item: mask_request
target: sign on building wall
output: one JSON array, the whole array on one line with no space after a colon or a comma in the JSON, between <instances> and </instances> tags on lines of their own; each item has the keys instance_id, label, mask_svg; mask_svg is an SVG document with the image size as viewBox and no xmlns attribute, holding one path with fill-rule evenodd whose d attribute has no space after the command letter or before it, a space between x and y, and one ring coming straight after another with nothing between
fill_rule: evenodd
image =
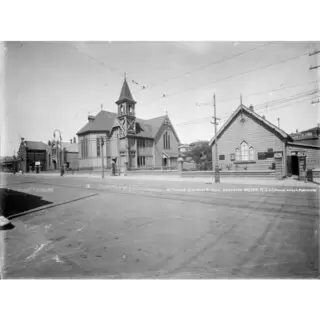
<instances>
[{"instance_id":1,"label":"sign on building wall","mask_svg":"<svg viewBox=\"0 0 320 320\"><path fill-rule=\"evenodd\" d=\"M274 152L270 150L272 150L273 149L268 149L268 152L258 152L258 160L264 160L270 158L274 158Z\"/></svg>"},{"instance_id":2,"label":"sign on building wall","mask_svg":"<svg viewBox=\"0 0 320 320\"><path fill-rule=\"evenodd\" d=\"M283 156L283 152L282 151L280 152L275 152L274 154L274 158L282 158Z\"/></svg>"},{"instance_id":3,"label":"sign on building wall","mask_svg":"<svg viewBox=\"0 0 320 320\"><path fill-rule=\"evenodd\" d=\"M263 160L267 159L267 153L265 152L258 152L258 160Z\"/></svg>"}]
</instances>

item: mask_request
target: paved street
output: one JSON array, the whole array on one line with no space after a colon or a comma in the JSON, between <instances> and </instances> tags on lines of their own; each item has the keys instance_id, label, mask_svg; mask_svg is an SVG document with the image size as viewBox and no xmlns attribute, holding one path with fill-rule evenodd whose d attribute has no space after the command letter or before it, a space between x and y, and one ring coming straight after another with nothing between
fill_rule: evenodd
<instances>
[{"instance_id":1,"label":"paved street","mask_svg":"<svg viewBox=\"0 0 320 320\"><path fill-rule=\"evenodd\" d=\"M319 255L318 241L319 237L319 202L317 186L303 183L290 187L268 185L224 183L217 185L202 181L175 181L107 178L103 181L91 178L49 176L41 175L1 175L7 179L7 186L2 185L1 193L4 215L11 220L14 228L0 232L4 237L5 248L4 261L4 278L158 278L162 279L195 278L312 278L318 277Z\"/></svg>"}]
</instances>

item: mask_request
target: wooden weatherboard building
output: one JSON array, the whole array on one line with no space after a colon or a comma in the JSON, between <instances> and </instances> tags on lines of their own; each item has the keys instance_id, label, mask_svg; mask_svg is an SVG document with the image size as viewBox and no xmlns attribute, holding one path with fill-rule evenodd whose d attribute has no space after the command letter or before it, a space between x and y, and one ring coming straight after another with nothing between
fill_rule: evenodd
<instances>
[{"instance_id":1,"label":"wooden weatherboard building","mask_svg":"<svg viewBox=\"0 0 320 320\"><path fill-rule=\"evenodd\" d=\"M245 170L252 171L267 171L274 168L277 177L283 177L293 175L299 175L299 164L301 161L297 158L304 156L306 160L306 169L313 169L319 167L320 151L320 147L312 145L299 143L293 139L290 135L255 112L253 106L247 107L241 104L233 113L217 133L218 145L218 163L222 171L230 170L239 171ZM215 137L213 137L210 142L212 149L213 166L215 166Z\"/></svg>"},{"instance_id":2,"label":"wooden weatherboard building","mask_svg":"<svg viewBox=\"0 0 320 320\"><path fill-rule=\"evenodd\" d=\"M180 141L170 120L168 115L146 120L136 118L135 114L136 102L133 98L125 78L119 98L116 102L117 108L117 113L102 110L95 116L89 116L87 124L77 132L79 147L79 169L88 169L101 168L102 164L102 151L103 149L104 165L105 168L111 168L112 161L116 161L117 167L127 167L128 170L143 168L177 168L178 148ZM103 137L105 142L102 150L100 145L101 137Z\"/></svg>"}]
</instances>

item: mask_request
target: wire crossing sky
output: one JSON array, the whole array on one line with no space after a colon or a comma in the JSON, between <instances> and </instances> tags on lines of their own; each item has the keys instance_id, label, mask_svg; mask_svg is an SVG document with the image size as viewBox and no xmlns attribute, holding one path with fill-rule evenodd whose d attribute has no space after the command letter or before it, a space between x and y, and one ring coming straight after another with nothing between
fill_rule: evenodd
<instances>
[{"instance_id":1,"label":"wire crossing sky","mask_svg":"<svg viewBox=\"0 0 320 320\"><path fill-rule=\"evenodd\" d=\"M181 142L188 143L197 140L210 140L213 134L213 126L209 123L213 114L212 97L215 92L217 101L217 117L224 118L231 114L240 103L240 94L246 106L251 104L272 123L277 123L277 118L281 118L281 127L289 133L309 128L316 125L317 107L311 104L311 98L317 98L317 93L304 96L298 94L310 93L317 88L317 73L309 68L317 57L308 55L315 44L306 42L107 42L8 42L5 49L5 129L1 136L2 147L9 156L18 147L20 136L26 139L46 142L52 138L53 129L59 129L66 141L75 136L77 131L86 123L88 114L95 114L99 112L102 104L104 110L116 112L116 101L119 95L125 73L136 103L136 114L138 118L146 119L161 116L167 111L172 122L175 126Z\"/></svg>"}]
</instances>

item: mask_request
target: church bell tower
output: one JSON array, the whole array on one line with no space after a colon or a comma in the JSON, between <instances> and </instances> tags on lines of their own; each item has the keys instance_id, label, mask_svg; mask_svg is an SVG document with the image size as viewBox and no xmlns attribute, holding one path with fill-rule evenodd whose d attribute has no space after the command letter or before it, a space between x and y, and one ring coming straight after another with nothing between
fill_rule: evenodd
<instances>
[{"instance_id":1,"label":"church bell tower","mask_svg":"<svg viewBox=\"0 0 320 320\"><path fill-rule=\"evenodd\" d=\"M124 81L119 98L116 102L118 108L118 112L117 116L120 128L120 138L124 138L131 135L135 135L136 131L136 126L135 107L136 101L134 101L127 82L126 77L125 77Z\"/></svg>"}]
</instances>

